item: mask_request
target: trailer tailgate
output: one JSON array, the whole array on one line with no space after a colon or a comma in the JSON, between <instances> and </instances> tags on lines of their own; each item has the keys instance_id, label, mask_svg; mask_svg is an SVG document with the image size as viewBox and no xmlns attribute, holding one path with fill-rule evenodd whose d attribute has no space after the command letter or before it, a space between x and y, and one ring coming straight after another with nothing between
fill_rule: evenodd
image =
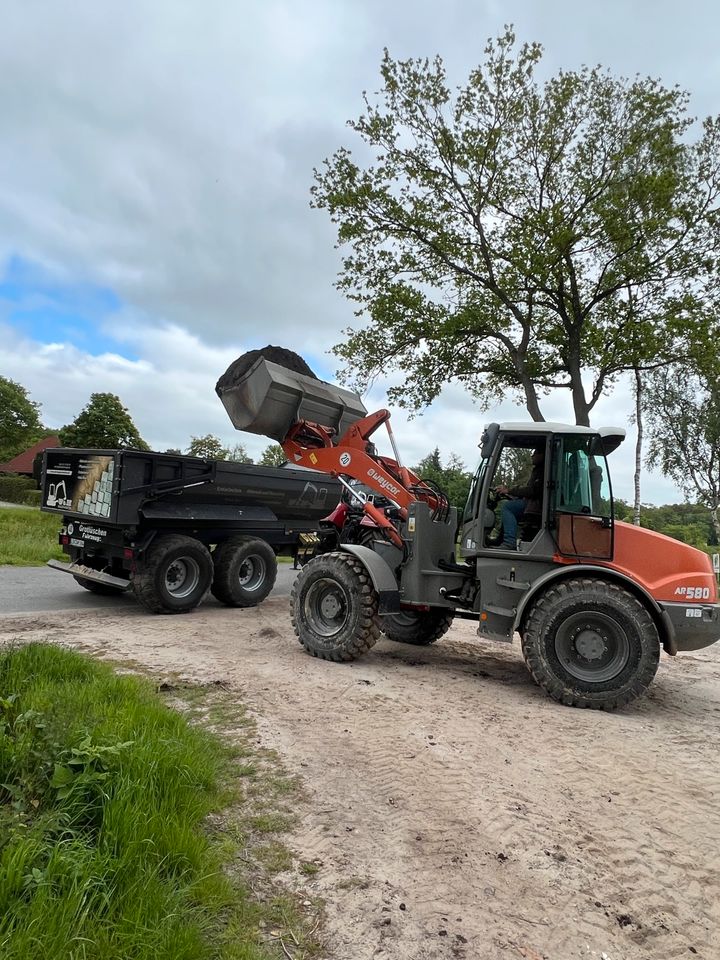
<instances>
[{"instance_id":1,"label":"trailer tailgate","mask_svg":"<svg viewBox=\"0 0 720 960\"><path fill-rule=\"evenodd\" d=\"M41 509L47 512L99 520L106 523L115 522L117 510L117 482L118 474L117 451L105 450L81 450L57 448L45 450L43 468Z\"/></svg>"}]
</instances>

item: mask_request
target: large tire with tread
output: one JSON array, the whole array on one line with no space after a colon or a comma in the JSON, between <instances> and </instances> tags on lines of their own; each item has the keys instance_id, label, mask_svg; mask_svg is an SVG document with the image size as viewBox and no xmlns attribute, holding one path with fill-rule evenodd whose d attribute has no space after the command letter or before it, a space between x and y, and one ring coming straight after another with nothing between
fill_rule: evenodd
<instances>
[{"instance_id":1,"label":"large tire with tread","mask_svg":"<svg viewBox=\"0 0 720 960\"><path fill-rule=\"evenodd\" d=\"M378 599L370 577L362 563L350 553L332 552L314 558L300 571L293 585L291 596L291 614L292 624L299 641L306 650L317 657L338 662L355 660L369 650L378 640L381 629L378 613Z\"/></svg>"},{"instance_id":2,"label":"large tire with tread","mask_svg":"<svg viewBox=\"0 0 720 960\"><path fill-rule=\"evenodd\" d=\"M144 557L141 568L132 578L132 587L137 600L151 612L159 614L172 614L187 613L199 605L206 596L211 586L213 575L213 564L209 550L199 540L183 535L162 535L153 540Z\"/></svg>"},{"instance_id":3,"label":"large tire with tread","mask_svg":"<svg viewBox=\"0 0 720 960\"><path fill-rule=\"evenodd\" d=\"M222 603L234 607L249 607L258 605L268 596L274 586L277 574L277 561L274 551L267 542L261 539L245 536L236 536L218 545L213 555L214 573L211 589L212 594Z\"/></svg>"},{"instance_id":4,"label":"large tire with tread","mask_svg":"<svg viewBox=\"0 0 720 960\"><path fill-rule=\"evenodd\" d=\"M126 592L124 588L98 582L79 576L73 575L74 580L82 587L92 593L104 596L119 596Z\"/></svg>"},{"instance_id":5,"label":"large tire with tread","mask_svg":"<svg viewBox=\"0 0 720 960\"><path fill-rule=\"evenodd\" d=\"M385 615L380 619L383 632L387 638L393 641L412 645L423 646L431 644L440 639L449 630L454 618L454 612L441 608L432 608L426 611L417 611L403 610L396 614Z\"/></svg>"},{"instance_id":6,"label":"large tire with tread","mask_svg":"<svg viewBox=\"0 0 720 960\"><path fill-rule=\"evenodd\" d=\"M522 629L522 647L525 660L535 681L555 700L569 706L611 710L629 703L644 693L654 677L659 663L660 641L657 628L647 608L633 595L618 584L594 578L574 578L551 586L533 604Z\"/></svg>"}]
</instances>

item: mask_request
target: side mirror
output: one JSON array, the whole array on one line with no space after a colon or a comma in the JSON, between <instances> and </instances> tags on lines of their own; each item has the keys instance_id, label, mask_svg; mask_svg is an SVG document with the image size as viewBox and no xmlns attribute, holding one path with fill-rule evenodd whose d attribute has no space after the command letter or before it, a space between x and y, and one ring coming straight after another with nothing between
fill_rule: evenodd
<instances>
[{"instance_id":1,"label":"side mirror","mask_svg":"<svg viewBox=\"0 0 720 960\"><path fill-rule=\"evenodd\" d=\"M625 438L625 431L621 428L605 428L592 438L589 451L592 456L607 456L611 453L622 443Z\"/></svg>"},{"instance_id":2,"label":"side mirror","mask_svg":"<svg viewBox=\"0 0 720 960\"><path fill-rule=\"evenodd\" d=\"M499 424L492 423L487 425L483 432L480 445L481 455L482 459L489 459L494 451L499 433Z\"/></svg>"}]
</instances>

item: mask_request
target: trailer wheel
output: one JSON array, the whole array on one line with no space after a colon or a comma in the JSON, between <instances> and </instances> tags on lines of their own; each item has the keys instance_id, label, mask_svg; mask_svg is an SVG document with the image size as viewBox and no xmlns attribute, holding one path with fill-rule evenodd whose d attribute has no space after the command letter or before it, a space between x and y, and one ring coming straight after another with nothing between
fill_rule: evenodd
<instances>
[{"instance_id":1,"label":"trailer wheel","mask_svg":"<svg viewBox=\"0 0 720 960\"><path fill-rule=\"evenodd\" d=\"M577 579L564 581L551 587L535 601L525 622L522 641L523 655L534 679L554 699L569 706L611 710L629 703L644 693L654 677L659 663L660 643L657 627L645 606L635 597L617 584L597 579Z\"/></svg>"},{"instance_id":2,"label":"trailer wheel","mask_svg":"<svg viewBox=\"0 0 720 960\"><path fill-rule=\"evenodd\" d=\"M291 595L291 620L299 641L306 650L317 657L340 662L354 660L371 648L379 638L378 598L366 569L356 557L348 553L332 552L314 558L302 568L294 582Z\"/></svg>"},{"instance_id":3,"label":"trailer wheel","mask_svg":"<svg viewBox=\"0 0 720 960\"><path fill-rule=\"evenodd\" d=\"M426 611L419 611L403 610L396 614L384 615L381 619L382 630L386 637L392 641L419 646L428 645L437 641L449 630L455 615L450 611L440 608L432 608Z\"/></svg>"},{"instance_id":4,"label":"trailer wheel","mask_svg":"<svg viewBox=\"0 0 720 960\"><path fill-rule=\"evenodd\" d=\"M113 586L109 584L100 583L83 577L74 575L73 578L80 586L92 593L105 596L117 596L121 595L125 592L124 588Z\"/></svg>"},{"instance_id":5,"label":"trailer wheel","mask_svg":"<svg viewBox=\"0 0 720 960\"><path fill-rule=\"evenodd\" d=\"M183 535L165 535L156 538L147 550L140 570L133 575L132 586L137 600L153 613L164 614L187 613L199 605L208 593L212 581L213 567L210 552L199 540Z\"/></svg>"},{"instance_id":6,"label":"trailer wheel","mask_svg":"<svg viewBox=\"0 0 720 960\"><path fill-rule=\"evenodd\" d=\"M220 602L232 607L248 607L257 605L265 599L273 588L277 574L277 560L274 552L268 543L261 539L241 536L230 539L218 545L213 555L214 565L214 574L211 590L213 594Z\"/></svg>"}]
</instances>

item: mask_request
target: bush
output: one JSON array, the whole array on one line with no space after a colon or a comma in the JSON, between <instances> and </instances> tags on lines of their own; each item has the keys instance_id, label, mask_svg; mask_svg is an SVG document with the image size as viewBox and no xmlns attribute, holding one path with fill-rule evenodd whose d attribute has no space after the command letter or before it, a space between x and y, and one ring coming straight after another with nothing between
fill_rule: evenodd
<instances>
[{"instance_id":1,"label":"bush","mask_svg":"<svg viewBox=\"0 0 720 960\"><path fill-rule=\"evenodd\" d=\"M0 474L0 500L13 503L25 503L23 498L26 493L35 489L35 483L33 479L15 474Z\"/></svg>"},{"instance_id":2,"label":"bush","mask_svg":"<svg viewBox=\"0 0 720 960\"><path fill-rule=\"evenodd\" d=\"M42 493L40 490L32 489L25 492L23 496L22 503L27 505L39 507L41 503Z\"/></svg>"}]
</instances>

